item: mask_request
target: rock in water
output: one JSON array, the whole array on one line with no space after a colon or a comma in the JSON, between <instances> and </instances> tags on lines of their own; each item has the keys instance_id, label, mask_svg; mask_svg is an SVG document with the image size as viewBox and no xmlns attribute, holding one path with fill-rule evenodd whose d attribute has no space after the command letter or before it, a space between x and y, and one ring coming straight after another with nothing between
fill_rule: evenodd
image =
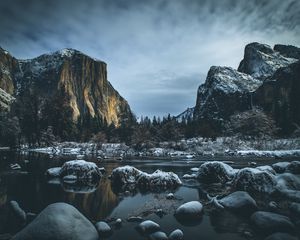
<instances>
[{"instance_id":1,"label":"rock in water","mask_svg":"<svg viewBox=\"0 0 300 240\"><path fill-rule=\"evenodd\" d=\"M51 176L51 178L60 177L60 175L61 167L53 167L55 168L51 168L46 171L45 175L50 178Z\"/></svg>"},{"instance_id":2,"label":"rock in water","mask_svg":"<svg viewBox=\"0 0 300 240\"><path fill-rule=\"evenodd\" d=\"M284 173L277 176L276 175L276 179L277 183L276 188L281 191L281 190L285 191L286 190L300 190L300 178L297 176L293 174L289 173Z\"/></svg>"},{"instance_id":3,"label":"rock in water","mask_svg":"<svg viewBox=\"0 0 300 240\"><path fill-rule=\"evenodd\" d=\"M170 188L176 187L182 184L181 180L179 178L175 173L171 172L164 172L160 170L156 170L154 173L150 174L144 173L140 175L137 181L137 183L140 187L148 189L153 189L157 187L160 188Z\"/></svg>"},{"instance_id":4,"label":"rock in water","mask_svg":"<svg viewBox=\"0 0 300 240\"><path fill-rule=\"evenodd\" d=\"M128 166L124 166L116 168L112 171L111 176L111 180L113 183L114 184L124 185L125 184L135 184L138 178L142 173L142 171L141 171L136 168L126 165Z\"/></svg>"},{"instance_id":5,"label":"rock in water","mask_svg":"<svg viewBox=\"0 0 300 240\"><path fill-rule=\"evenodd\" d=\"M294 174L300 174L300 161L293 161L287 166L286 171L287 171Z\"/></svg>"},{"instance_id":6,"label":"rock in water","mask_svg":"<svg viewBox=\"0 0 300 240\"><path fill-rule=\"evenodd\" d=\"M289 234L285 233L281 233L277 232L278 233L275 233L271 235L264 239L267 240L298 240L298 238Z\"/></svg>"},{"instance_id":7,"label":"rock in water","mask_svg":"<svg viewBox=\"0 0 300 240\"><path fill-rule=\"evenodd\" d=\"M246 192L242 191L239 191L232 193L218 201L220 202L219 203L225 207L225 208L230 210L235 211L242 214L245 213L253 213L256 209L257 211L257 206L256 201Z\"/></svg>"},{"instance_id":8,"label":"rock in water","mask_svg":"<svg viewBox=\"0 0 300 240\"><path fill-rule=\"evenodd\" d=\"M14 236L11 240L64 240L68 239L77 240L98 240L99 236L95 228L92 223L81 214L77 209L70 205L65 203L54 203L45 208L34 220L21 231Z\"/></svg>"},{"instance_id":9,"label":"rock in water","mask_svg":"<svg viewBox=\"0 0 300 240\"><path fill-rule=\"evenodd\" d=\"M290 163L291 162L276 162L278 163L274 163L272 166L272 167L276 172L277 173L281 173L285 172L287 167Z\"/></svg>"},{"instance_id":10,"label":"rock in water","mask_svg":"<svg viewBox=\"0 0 300 240\"><path fill-rule=\"evenodd\" d=\"M168 240L168 237L167 236L164 232L160 231L156 231L158 232L151 233L148 238L150 239L148 240Z\"/></svg>"},{"instance_id":11,"label":"rock in water","mask_svg":"<svg viewBox=\"0 0 300 240\"><path fill-rule=\"evenodd\" d=\"M230 180L234 177L234 169L230 166L222 162L214 161L210 162L206 162L202 164L199 168L199 170L197 173L197 177L201 182L208 183L225 183Z\"/></svg>"},{"instance_id":12,"label":"rock in water","mask_svg":"<svg viewBox=\"0 0 300 240\"><path fill-rule=\"evenodd\" d=\"M60 177L63 178L66 176L76 176L76 178L80 181L90 181L92 182L99 181L102 175L101 171L99 169L95 163L84 161L86 160L72 160L74 161L69 161L63 164L63 165L60 171Z\"/></svg>"},{"instance_id":13,"label":"rock in water","mask_svg":"<svg viewBox=\"0 0 300 240\"><path fill-rule=\"evenodd\" d=\"M190 201L192 202L188 202L180 206L179 206L175 212L175 216L177 219L188 220L194 220L201 219L203 214L203 206L200 202L196 201Z\"/></svg>"},{"instance_id":14,"label":"rock in water","mask_svg":"<svg viewBox=\"0 0 300 240\"><path fill-rule=\"evenodd\" d=\"M233 180L233 186L236 190L240 190L245 191L252 193L271 193L275 188L276 184L276 180L274 175L267 171L263 171L255 168L247 168L240 169Z\"/></svg>"},{"instance_id":15,"label":"rock in water","mask_svg":"<svg viewBox=\"0 0 300 240\"><path fill-rule=\"evenodd\" d=\"M137 226L137 230L142 234L148 234L156 232L160 230L160 226L156 223L150 220L147 220L142 222Z\"/></svg>"},{"instance_id":16,"label":"rock in water","mask_svg":"<svg viewBox=\"0 0 300 240\"><path fill-rule=\"evenodd\" d=\"M282 232L293 232L295 228L293 224L288 217L279 214L268 212L259 211L254 213L251 216L251 220L255 227L259 230L265 234L267 233Z\"/></svg>"},{"instance_id":17,"label":"rock in water","mask_svg":"<svg viewBox=\"0 0 300 240\"><path fill-rule=\"evenodd\" d=\"M174 231L170 233L169 238L169 240L183 240L184 235L182 231L179 229L178 229L174 230Z\"/></svg>"},{"instance_id":18,"label":"rock in water","mask_svg":"<svg viewBox=\"0 0 300 240\"><path fill-rule=\"evenodd\" d=\"M100 237L106 237L112 234L112 230L110 226L105 222L103 221L99 221L101 222L97 222L95 225L96 228L98 232Z\"/></svg>"}]
</instances>

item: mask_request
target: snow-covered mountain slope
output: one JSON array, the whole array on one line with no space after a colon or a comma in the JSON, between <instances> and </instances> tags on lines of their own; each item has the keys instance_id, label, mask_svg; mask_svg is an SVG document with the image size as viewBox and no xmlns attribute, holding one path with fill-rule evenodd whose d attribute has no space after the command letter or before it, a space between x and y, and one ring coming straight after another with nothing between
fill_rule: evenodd
<instances>
[{"instance_id":1,"label":"snow-covered mountain slope","mask_svg":"<svg viewBox=\"0 0 300 240\"><path fill-rule=\"evenodd\" d=\"M183 120L187 121L188 119L192 120L193 118L194 111L194 107L190 108L187 108L186 110L175 117L178 122L182 122Z\"/></svg>"}]
</instances>

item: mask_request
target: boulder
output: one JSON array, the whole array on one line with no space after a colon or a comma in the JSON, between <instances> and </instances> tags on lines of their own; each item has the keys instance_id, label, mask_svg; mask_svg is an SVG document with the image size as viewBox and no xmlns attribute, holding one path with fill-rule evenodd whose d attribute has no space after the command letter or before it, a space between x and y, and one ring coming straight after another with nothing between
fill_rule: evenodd
<instances>
[{"instance_id":1,"label":"boulder","mask_svg":"<svg viewBox=\"0 0 300 240\"><path fill-rule=\"evenodd\" d=\"M148 236L149 240L168 240L168 238L166 234L165 233L161 231L157 231L157 232L152 233Z\"/></svg>"},{"instance_id":2,"label":"boulder","mask_svg":"<svg viewBox=\"0 0 300 240\"><path fill-rule=\"evenodd\" d=\"M46 171L45 175L50 178L54 178L58 177L56 178L60 177L60 175L61 167L53 167L55 168L51 168Z\"/></svg>"},{"instance_id":3,"label":"boulder","mask_svg":"<svg viewBox=\"0 0 300 240\"><path fill-rule=\"evenodd\" d=\"M281 191L282 190L300 190L300 178L297 176L293 174L289 173L284 173L277 176L276 177L277 184L276 182L276 188Z\"/></svg>"},{"instance_id":4,"label":"boulder","mask_svg":"<svg viewBox=\"0 0 300 240\"><path fill-rule=\"evenodd\" d=\"M256 201L246 192L242 191L239 191L232 193L229 195L217 201L227 209L241 213L252 213L257 210L257 206Z\"/></svg>"},{"instance_id":5,"label":"boulder","mask_svg":"<svg viewBox=\"0 0 300 240\"><path fill-rule=\"evenodd\" d=\"M135 184L138 178L142 173L142 171L141 171L136 168L126 165L128 166L124 166L116 168L112 171L111 176L111 180L113 183L114 184L124 185L125 184Z\"/></svg>"},{"instance_id":6,"label":"boulder","mask_svg":"<svg viewBox=\"0 0 300 240\"><path fill-rule=\"evenodd\" d=\"M292 202L289 207L291 215L295 216L298 220L300 217L300 203Z\"/></svg>"},{"instance_id":7,"label":"boulder","mask_svg":"<svg viewBox=\"0 0 300 240\"><path fill-rule=\"evenodd\" d=\"M179 229L175 229L177 230L172 231L169 236L169 240L183 240L184 235L182 231Z\"/></svg>"},{"instance_id":8,"label":"boulder","mask_svg":"<svg viewBox=\"0 0 300 240\"><path fill-rule=\"evenodd\" d=\"M28 225L21 231L14 236L11 240L66 240L64 239L81 240L83 239L88 240L98 240L99 236L96 230L92 223L80 213L77 209L70 205L65 203L55 203L48 206Z\"/></svg>"},{"instance_id":9,"label":"boulder","mask_svg":"<svg viewBox=\"0 0 300 240\"><path fill-rule=\"evenodd\" d=\"M156 223L150 220L148 220L141 222L137 227L137 229L140 233L144 235L145 234L150 234L156 232L160 230L160 226Z\"/></svg>"},{"instance_id":10,"label":"boulder","mask_svg":"<svg viewBox=\"0 0 300 240\"><path fill-rule=\"evenodd\" d=\"M95 224L96 229L98 232L100 237L106 237L112 234L112 230L110 226L105 222L104 221L100 221Z\"/></svg>"},{"instance_id":11,"label":"boulder","mask_svg":"<svg viewBox=\"0 0 300 240\"><path fill-rule=\"evenodd\" d=\"M196 201L190 201L192 202L188 202L178 207L176 211L175 212L175 216L177 219L188 220L196 220L202 218L203 212L203 206L200 202Z\"/></svg>"},{"instance_id":12,"label":"boulder","mask_svg":"<svg viewBox=\"0 0 300 240\"><path fill-rule=\"evenodd\" d=\"M300 174L300 161L293 161L287 166L286 171L294 174Z\"/></svg>"},{"instance_id":13,"label":"boulder","mask_svg":"<svg viewBox=\"0 0 300 240\"><path fill-rule=\"evenodd\" d=\"M277 172L275 173L281 173L285 172L287 167L290 163L291 162L279 162L272 164L272 168Z\"/></svg>"},{"instance_id":14,"label":"boulder","mask_svg":"<svg viewBox=\"0 0 300 240\"><path fill-rule=\"evenodd\" d=\"M151 174L143 173L140 175L137 181L138 186L141 187L149 189L149 188L152 189L156 187L165 188L170 188L176 187L182 184L181 180L179 178L175 173L171 172L165 172L160 170L156 170L155 172Z\"/></svg>"},{"instance_id":15,"label":"boulder","mask_svg":"<svg viewBox=\"0 0 300 240\"><path fill-rule=\"evenodd\" d=\"M276 181L275 176L268 171L263 171L256 168L247 168L240 169L233 180L233 188L237 190L248 191L246 192L255 193L270 193L274 191L276 185Z\"/></svg>"},{"instance_id":16,"label":"boulder","mask_svg":"<svg viewBox=\"0 0 300 240\"><path fill-rule=\"evenodd\" d=\"M201 165L198 170L197 175L198 180L204 183L225 183L233 178L235 173L234 169L230 166L222 162L217 161L214 161L210 162L206 162Z\"/></svg>"},{"instance_id":17,"label":"boulder","mask_svg":"<svg viewBox=\"0 0 300 240\"><path fill-rule=\"evenodd\" d=\"M284 233L276 232L278 233L274 233L266 238L264 239L267 240L298 240L298 238L292 235L285 233Z\"/></svg>"},{"instance_id":18,"label":"boulder","mask_svg":"<svg viewBox=\"0 0 300 240\"><path fill-rule=\"evenodd\" d=\"M272 174L275 175L276 173L276 172L271 166L267 165L263 166L259 166L255 168L258 169L262 171L267 171Z\"/></svg>"},{"instance_id":19,"label":"boulder","mask_svg":"<svg viewBox=\"0 0 300 240\"><path fill-rule=\"evenodd\" d=\"M74 161L69 161L64 163L60 171L60 177L63 178L66 176L76 176L76 178L80 181L90 181L94 182L99 181L102 175L101 171L100 170L95 163L84 161L86 160L72 160Z\"/></svg>"},{"instance_id":20,"label":"boulder","mask_svg":"<svg viewBox=\"0 0 300 240\"><path fill-rule=\"evenodd\" d=\"M288 217L275 213L261 211L257 211L251 215L251 221L257 229L265 234L267 233L282 232L293 232L295 228L293 224Z\"/></svg>"}]
</instances>

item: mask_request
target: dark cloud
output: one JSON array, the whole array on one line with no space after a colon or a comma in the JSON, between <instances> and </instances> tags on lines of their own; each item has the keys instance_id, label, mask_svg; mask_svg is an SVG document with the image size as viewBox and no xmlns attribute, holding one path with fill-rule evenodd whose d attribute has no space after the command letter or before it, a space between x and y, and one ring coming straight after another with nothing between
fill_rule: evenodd
<instances>
[{"instance_id":1,"label":"dark cloud","mask_svg":"<svg viewBox=\"0 0 300 240\"><path fill-rule=\"evenodd\" d=\"M18 58L31 58L43 53L67 47L75 48L108 63L109 79L115 87L128 101L137 115L156 114L164 114L168 112L175 114L194 104L198 85L205 80L205 75L211 65L225 65L236 67L242 58L244 45L253 41L264 42L271 45L279 43L300 45L300 1L296 0L153 0L87 0L83 1L67 0L0 0L0 45Z\"/></svg>"}]
</instances>

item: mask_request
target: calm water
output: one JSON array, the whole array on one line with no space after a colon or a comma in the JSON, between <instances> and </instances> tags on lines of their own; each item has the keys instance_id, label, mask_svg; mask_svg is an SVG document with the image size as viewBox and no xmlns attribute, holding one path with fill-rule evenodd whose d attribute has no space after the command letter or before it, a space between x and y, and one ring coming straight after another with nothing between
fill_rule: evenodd
<instances>
[{"instance_id":1,"label":"calm water","mask_svg":"<svg viewBox=\"0 0 300 240\"><path fill-rule=\"evenodd\" d=\"M111 186L110 181L107 177L113 169L121 165L130 164L142 170L150 173L158 169L166 171L173 171L181 177L187 173L191 173L190 168L195 167L199 167L201 161L197 160L134 160L118 162L99 162L95 159L85 159L96 162L99 167L105 167L107 172L106 176L102 178L97 186L86 188L71 189L62 185L58 181L47 182L44 176L44 172L50 167L61 166L65 161L73 159L60 157L51 158L47 155L30 153L29 155L18 155L14 153L1 153L0 157L0 234L9 231L9 227L5 223L5 204L11 200L16 200L26 212L38 213L48 205L55 202L65 202L73 205L93 222L101 220L111 221L117 218L123 218L123 223L122 227L118 229L114 228L113 235L108 238L114 240L125 239L143 239L135 229L136 223L127 222L126 219L131 216L141 216L145 219L150 219L160 224L162 230L168 234L172 231L178 228L182 229L186 239L193 240L204 239L220 239L224 240L247 239L244 233L246 231L252 231L247 218L237 216L225 211L220 212L214 211L209 206L205 206L205 213L201 222L191 224L181 223L176 220L173 215L176 208L183 203L188 201L195 200L206 201L206 191L213 195L223 190L220 186L201 186L197 181L184 181L184 185L173 191L165 191L160 193L141 193L138 191L132 194L126 195L114 192ZM9 170L9 163L19 163L22 167L22 171L13 171ZM239 168L247 165L247 160L239 159L233 166ZM166 193L173 192L178 198L178 200L166 200ZM156 209L164 209L165 215L159 217L155 212ZM256 235L252 239L262 239ZM264 161L259 164L265 164Z\"/></svg>"}]
</instances>

